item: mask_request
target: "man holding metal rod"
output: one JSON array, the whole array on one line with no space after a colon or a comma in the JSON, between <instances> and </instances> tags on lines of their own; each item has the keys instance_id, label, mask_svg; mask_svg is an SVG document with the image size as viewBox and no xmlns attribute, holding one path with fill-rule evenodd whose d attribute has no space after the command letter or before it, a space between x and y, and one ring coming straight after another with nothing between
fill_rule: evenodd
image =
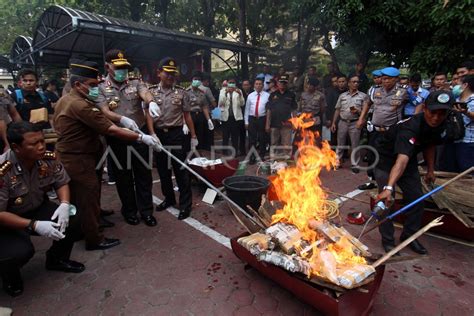
<instances>
[{"instance_id":1,"label":"man holding metal rod","mask_svg":"<svg viewBox=\"0 0 474 316\"><path fill-rule=\"evenodd\" d=\"M388 204L394 197L395 185L399 185L403 193L404 201L410 203L423 195L420 176L418 171L417 154L423 152L424 158L427 163L427 173L424 180L431 184L434 180L435 146L444 142L446 135L446 120L448 112L452 107L455 97L448 91L440 90L432 93L426 100L423 111L406 120L399 122L388 130L375 144L378 153L380 158L374 170L374 175L378 185L379 191L376 202L383 200ZM407 214L400 240L403 241L420 229L424 207L421 201L413 206ZM387 253L395 247L394 228L392 221L386 221L378 227L382 237L382 244L384 249ZM420 254L427 254L427 251L419 241L415 240L409 245L413 251Z\"/></svg>"}]
</instances>

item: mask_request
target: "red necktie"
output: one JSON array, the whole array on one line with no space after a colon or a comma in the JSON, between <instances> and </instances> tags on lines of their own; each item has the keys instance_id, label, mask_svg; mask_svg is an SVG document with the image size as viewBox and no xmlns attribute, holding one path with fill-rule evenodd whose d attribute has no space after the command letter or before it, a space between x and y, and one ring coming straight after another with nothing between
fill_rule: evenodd
<instances>
[{"instance_id":1,"label":"red necktie","mask_svg":"<svg viewBox=\"0 0 474 316\"><path fill-rule=\"evenodd\" d=\"M255 117L259 118L258 117L258 109L260 98L260 93L258 93L258 95L256 103L255 113Z\"/></svg>"}]
</instances>

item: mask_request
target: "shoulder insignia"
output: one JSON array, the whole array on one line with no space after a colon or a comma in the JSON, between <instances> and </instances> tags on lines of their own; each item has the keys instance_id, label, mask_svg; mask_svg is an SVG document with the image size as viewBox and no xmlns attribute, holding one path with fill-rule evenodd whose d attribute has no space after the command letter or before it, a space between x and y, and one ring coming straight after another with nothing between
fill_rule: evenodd
<instances>
[{"instance_id":1,"label":"shoulder insignia","mask_svg":"<svg viewBox=\"0 0 474 316\"><path fill-rule=\"evenodd\" d=\"M44 160L55 160L56 158L56 157L55 153L50 151L46 151L43 157Z\"/></svg>"},{"instance_id":2,"label":"shoulder insignia","mask_svg":"<svg viewBox=\"0 0 474 316\"><path fill-rule=\"evenodd\" d=\"M0 164L0 176L4 176L13 166L12 162L8 160L7 160Z\"/></svg>"},{"instance_id":3,"label":"shoulder insignia","mask_svg":"<svg viewBox=\"0 0 474 316\"><path fill-rule=\"evenodd\" d=\"M147 84L148 89L153 89L158 87L158 84Z\"/></svg>"},{"instance_id":4,"label":"shoulder insignia","mask_svg":"<svg viewBox=\"0 0 474 316\"><path fill-rule=\"evenodd\" d=\"M175 85L174 88L180 90L185 90L185 88L179 85Z\"/></svg>"}]
</instances>

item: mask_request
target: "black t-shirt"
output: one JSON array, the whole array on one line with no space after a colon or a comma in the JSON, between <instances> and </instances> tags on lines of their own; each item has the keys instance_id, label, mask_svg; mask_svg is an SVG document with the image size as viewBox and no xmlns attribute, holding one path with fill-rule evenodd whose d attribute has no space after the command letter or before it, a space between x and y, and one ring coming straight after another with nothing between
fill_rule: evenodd
<instances>
[{"instance_id":1,"label":"black t-shirt","mask_svg":"<svg viewBox=\"0 0 474 316\"><path fill-rule=\"evenodd\" d=\"M23 98L21 104L17 99L17 95L15 91L11 95L14 100L16 104L16 108L23 121L30 121L30 114L31 110L43 108L47 109L49 114L53 114L53 110L49 101L45 95L45 101L38 92L34 91L35 92L24 91L26 90L21 90Z\"/></svg>"},{"instance_id":2,"label":"black t-shirt","mask_svg":"<svg viewBox=\"0 0 474 316\"><path fill-rule=\"evenodd\" d=\"M290 119L291 117L291 112L297 109L296 97L294 93L288 90L282 93L278 90L270 94L269 100L267 105L267 109L271 110L270 127L274 128L278 128L282 127L282 123Z\"/></svg>"},{"instance_id":3,"label":"black t-shirt","mask_svg":"<svg viewBox=\"0 0 474 316\"><path fill-rule=\"evenodd\" d=\"M419 113L410 118L400 122L384 133L383 137L379 137L375 145L376 149L379 154L379 161L377 167L383 170L390 171L396 161L398 154L403 154L409 156L410 158L407 168L417 168L417 154L421 152L429 146L434 145L442 144L446 136L446 126L443 124L437 127L430 127L426 122L424 118L424 113Z\"/></svg>"},{"instance_id":4,"label":"black t-shirt","mask_svg":"<svg viewBox=\"0 0 474 316\"><path fill-rule=\"evenodd\" d=\"M43 92L45 96L46 96L50 103L56 103L59 99L59 97L53 92L46 90Z\"/></svg>"}]
</instances>

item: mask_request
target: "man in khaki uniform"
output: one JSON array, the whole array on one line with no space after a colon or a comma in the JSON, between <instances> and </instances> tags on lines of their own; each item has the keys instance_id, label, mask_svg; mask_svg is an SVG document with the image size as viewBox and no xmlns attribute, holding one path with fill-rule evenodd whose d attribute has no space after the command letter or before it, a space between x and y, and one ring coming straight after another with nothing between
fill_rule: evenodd
<instances>
[{"instance_id":1,"label":"man in khaki uniform","mask_svg":"<svg viewBox=\"0 0 474 316\"><path fill-rule=\"evenodd\" d=\"M70 185L72 201L77 207L82 228L85 237L87 250L101 250L116 246L121 242L117 239L105 238L99 231L98 219L100 211L100 184L96 172L96 167L102 155L102 144L97 134L120 138L130 142L137 141L151 147L157 144L156 140L151 136L139 134L116 126L96 107L94 102L99 95L98 86L98 71L96 62L79 61L70 65L72 75L70 79L72 89L70 93L62 97L57 103L54 116L54 123L58 136L56 149L71 179Z\"/></svg>"},{"instance_id":2,"label":"man in khaki uniform","mask_svg":"<svg viewBox=\"0 0 474 316\"><path fill-rule=\"evenodd\" d=\"M210 105L207 97L205 93L201 88L202 84L202 73L198 71L193 74L191 86L187 90L189 96L190 108L191 116L193 121L196 134L199 144L197 149L201 149L205 150L210 151L209 132L213 130L214 126L212 121L210 117L209 108Z\"/></svg>"},{"instance_id":3,"label":"man in khaki uniform","mask_svg":"<svg viewBox=\"0 0 474 316\"><path fill-rule=\"evenodd\" d=\"M336 105L331 129L334 133L336 130L336 122L338 122L337 129L337 146L336 153L340 162L342 161L344 149L348 134L351 142L351 152L359 145L360 135L360 127L356 125L363 108L369 104L369 99L368 95L358 90L359 81L359 77L353 74L349 79L348 85L349 90L341 94ZM354 159L351 163L352 172L358 172L356 166L359 162L359 154L357 151Z\"/></svg>"},{"instance_id":4,"label":"man in khaki uniform","mask_svg":"<svg viewBox=\"0 0 474 316\"><path fill-rule=\"evenodd\" d=\"M298 112L311 114L314 121L314 130L320 131L326 107L327 107L324 94L316 89L319 85L319 80L316 78L309 78L308 80L307 91L303 92L299 100Z\"/></svg>"},{"instance_id":5,"label":"man in khaki uniform","mask_svg":"<svg viewBox=\"0 0 474 316\"><path fill-rule=\"evenodd\" d=\"M47 237L53 240L53 244L46 253L46 269L68 272L80 273L85 269L84 265L69 259L74 243L78 236L74 219L69 222L70 211L68 182L70 180L63 167L52 152L46 152L44 137L42 131L39 127L28 122L11 123L8 129L8 139L12 149L7 150L0 158L0 275L3 280L3 288L10 296L19 296L23 291L23 285L20 268L29 261L35 252L29 235L34 234ZM44 194L53 188L56 192L61 205L54 204Z\"/></svg>"},{"instance_id":6,"label":"man in khaki uniform","mask_svg":"<svg viewBox=\"0 0 474 316\"><path fill-rule=\"evenodd\" d=\"M155 226L157 222L153 215L152 182L150 154L148 146L134 142L126 141L112 137L108 137L107 142L112 152L112 158L116 158L115 163L110 166L116 179L116 188L122 204L121 212L126 222L131 225L138 225L140 221L137 215L137 211L147 226ZM144 111L153 111L154 115L160 115L159 109L145 84L138 79L128 79L128 70L131 66L122 51L113 49L106 53L106 69L108 74L104 82L99 85L100 94L96 103L108 119L120 126L136 131L140 130L145 133L146 121Z\"/></svg>"},{"instance_id":7,"label":"man in khaki uniform","mask_svg":"<svg viewBox=\"0 0 474 316\"><path fill-rule=\"evenodd\" d=\"M188 92L175 86L175 80L178 73L177 63L173 58L167 57L160 61L159 66L159 73L160 83L156 86L149 89L161 110L162 115L154 119L148 112L147 115L147 124L150 134L157 136L165 147L169 146L168 150L179 159L184 162L186 158L186 151L183 147L185 138L183 128L185 124L188 126L191 134L191 147L194 150L198 144L193 122L190 112L191 109ZM164 200L161 204L157 206L156 211L162 211L167 208L176 204L168 156L161 151L156 154L156 165L160 177L162 192L164 196ZM180 220L187 218L190 214L192 205L192 196L189 173L180 165L176 161L171 160L172 167L175 175L179 190L180 212L178 218Z\"/></svg>"},{"instance_id":8,"label":"man in khaki uniform","mask_svg":"<svg viewBox=\"0 0 474 316\"><path fill-rule=\"evenodd\" d=\"M7 140L6 129L7 131L7 126L12 120L16 122L22 121L21 117L17 111L13 100L8 94L3 87L0 87L0 137L1 135L0 144L0 153L2 153L8 149L9 149L9 145Z\"/></svg>"}]
</instances>

